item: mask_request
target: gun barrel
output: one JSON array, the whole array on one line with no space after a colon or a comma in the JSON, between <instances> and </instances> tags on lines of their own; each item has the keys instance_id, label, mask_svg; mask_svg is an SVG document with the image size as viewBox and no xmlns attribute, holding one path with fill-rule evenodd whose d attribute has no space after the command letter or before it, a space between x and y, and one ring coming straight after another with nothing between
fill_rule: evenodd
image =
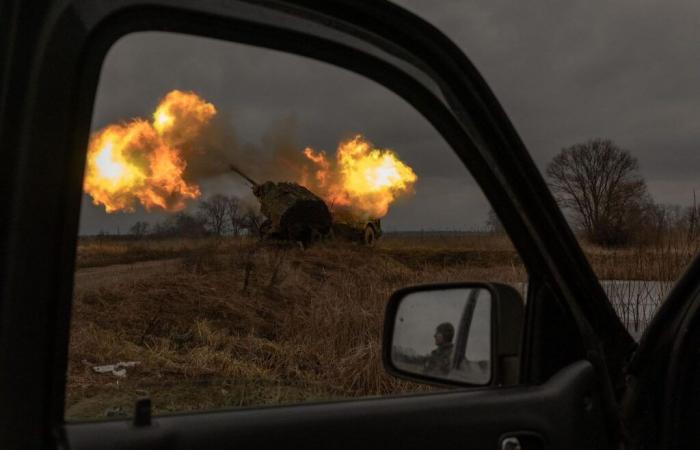
<instances>
[{"instance_id":1,"label":"gun barrel","mask_svg":"<svg viewBox=\"0 0 700 450\"><path fill-rule=\"evenodd\" d=\"M229 166L230 170L236 173L247 181L254 187L258 186L258 183L257 183L234 165L233 164L229 164Z\"/></svg>"}]
</instances>

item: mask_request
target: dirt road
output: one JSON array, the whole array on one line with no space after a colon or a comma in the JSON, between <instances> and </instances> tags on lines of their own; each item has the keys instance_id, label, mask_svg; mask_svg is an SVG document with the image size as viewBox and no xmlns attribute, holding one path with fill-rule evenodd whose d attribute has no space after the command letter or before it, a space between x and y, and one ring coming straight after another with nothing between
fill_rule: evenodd
<instances>
[{"instance_id":1,"label":"dirt road","mask_svg":"<svg viewBox=\"0 0 700 450\"><path fill-rule=\"evenodd\" d=\"M179 258L140 262L129 264L119 264L107 266L80 269L75 272L74 285L74 291L78 293L116 285L126 282L131 282L146 279L157 274L160 275L165 273L174 272L179 266L180 262Z\"/></svg>"}]
</instances>

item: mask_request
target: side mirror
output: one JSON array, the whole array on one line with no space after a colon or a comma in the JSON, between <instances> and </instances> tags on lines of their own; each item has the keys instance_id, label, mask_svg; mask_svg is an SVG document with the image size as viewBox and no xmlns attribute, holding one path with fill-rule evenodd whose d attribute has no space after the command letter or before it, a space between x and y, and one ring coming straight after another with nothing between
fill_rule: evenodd
<instances>
[{"instance_id":1,"label":"side mirror","mask_svg":"<svg viewBox=\"0 0 700 450\"><path fill-rule=\"evenodd\" d=\"M421 382L464 386L513 385L519 382L520 354L524 315L524 303L521 294L509 285L495 283L455 283L417 286L397 290L391 297L386 310L382 354L384 366L387 372L395 376Z\"/></svg>"}]
</instances>

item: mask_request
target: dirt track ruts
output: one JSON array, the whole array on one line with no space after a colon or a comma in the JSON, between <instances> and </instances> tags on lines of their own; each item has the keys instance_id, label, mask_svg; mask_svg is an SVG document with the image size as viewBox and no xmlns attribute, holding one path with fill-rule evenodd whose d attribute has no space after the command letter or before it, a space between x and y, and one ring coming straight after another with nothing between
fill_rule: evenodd
<instances>
[{"instance_id":1,"label":"dirt track ruts","mask_svg":"<svg viewBox=\"0 0 700 450\"><path fill-rule=\"evenodd\" d=\"M127 282L131 282L146 279L154 275L175 271L180 261L179 257L174 259L156 260L139 262L128 264L118 264L106 266L85 268L76 270L74 280L74 292L84 292Z\"/></svg>"}]
</instances>

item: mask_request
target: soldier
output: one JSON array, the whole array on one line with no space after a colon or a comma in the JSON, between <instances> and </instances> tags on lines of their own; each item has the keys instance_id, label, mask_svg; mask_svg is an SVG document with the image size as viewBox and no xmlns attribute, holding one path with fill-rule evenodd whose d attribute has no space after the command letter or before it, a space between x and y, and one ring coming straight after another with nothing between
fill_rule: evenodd
<instances>
[{"instance_id":1,"label":"soldier","mask_svg":"<svg viewBox=\"0 0 700 450\"><path fill-rule=\"evenodd\" d=\"M423 372L427 374L443 375L447 375L451 369L452 365L452 361L454 329L453 325L447 322L438 325L434 336L436 347L426 359Z\"/></svg>"}]
</instances>

